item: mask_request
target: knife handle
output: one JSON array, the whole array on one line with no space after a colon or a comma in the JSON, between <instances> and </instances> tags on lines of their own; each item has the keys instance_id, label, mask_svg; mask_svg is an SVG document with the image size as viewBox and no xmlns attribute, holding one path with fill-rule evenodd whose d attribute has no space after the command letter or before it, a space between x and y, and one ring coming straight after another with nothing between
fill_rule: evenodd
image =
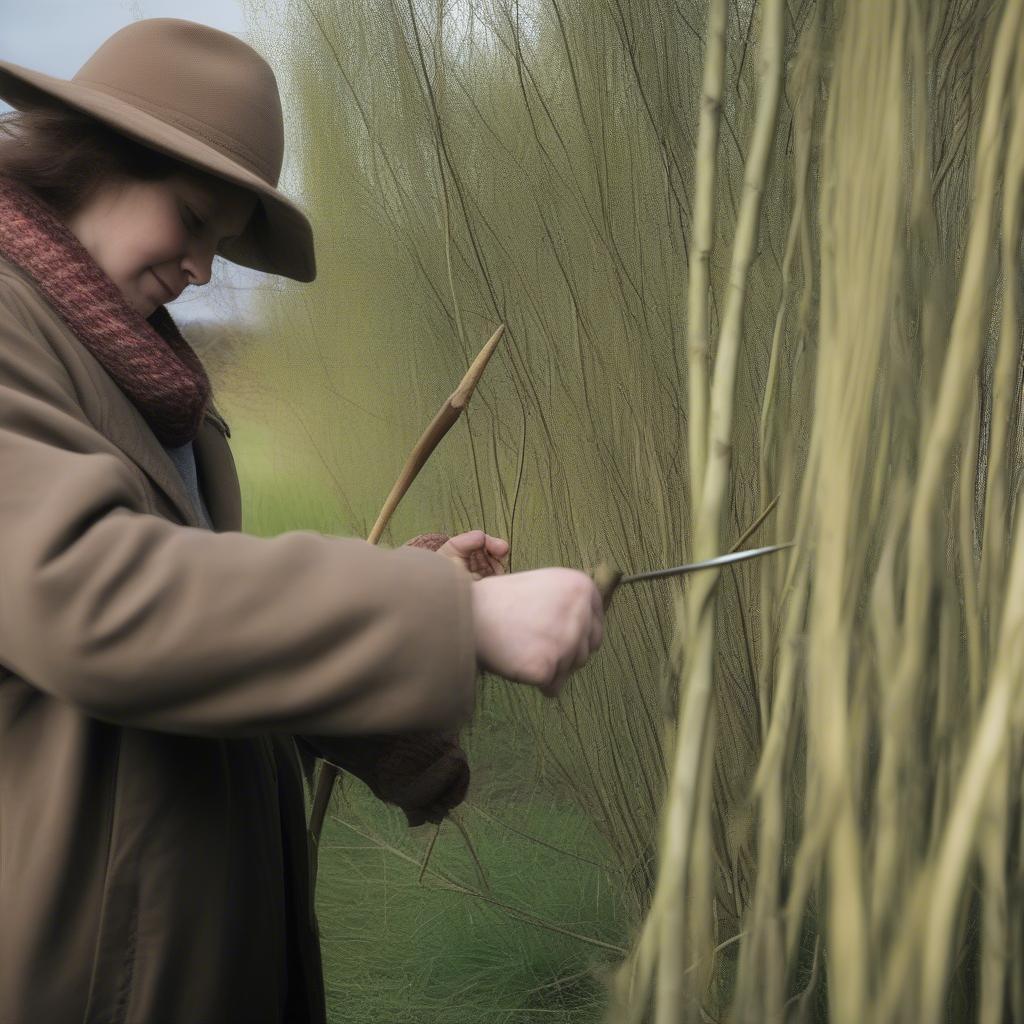
<instances>
[{"instance_id":1,"label":"knife handle","mask_svg":"<svg viewBox=\"0 0 1024 1024\"><path fill-rule=\"evenodd\" d=\"M593 572L593 578L602 599L603 608L606 612L613 596L623 576L622 570L612 567L608 562L601 562Z\"/></svg>"}]
</instances>

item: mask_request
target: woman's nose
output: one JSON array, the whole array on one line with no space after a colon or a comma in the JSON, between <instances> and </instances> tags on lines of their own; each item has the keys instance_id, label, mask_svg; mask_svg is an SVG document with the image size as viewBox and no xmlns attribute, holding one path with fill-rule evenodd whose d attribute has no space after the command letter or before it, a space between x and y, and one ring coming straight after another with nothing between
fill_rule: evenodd
<instances>
[{"instance_id":1,"label":"woman's nose","mask_svg":"<svg viewBox=\"0 0 1024 1024\"><path fill-rule=\"evenodd\" d=\"M182 264L188 276L188 283L199 286L207 284L211 278L213 253L205 251L191 253L186 256Z\"/></svg>"}]
</instances>

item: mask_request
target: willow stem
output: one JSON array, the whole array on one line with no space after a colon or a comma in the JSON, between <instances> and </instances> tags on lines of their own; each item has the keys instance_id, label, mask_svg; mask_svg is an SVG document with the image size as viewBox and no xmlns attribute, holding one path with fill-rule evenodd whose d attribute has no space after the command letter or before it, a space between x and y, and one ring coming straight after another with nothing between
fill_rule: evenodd
<instances>
[{"instance_id":1,"label":"willow stem","mask_svg":"<svg viewBox=\"0 0 1024 1024\"><path fill-rule=\"evenodd\" d=\"M700 116L698 128L694 216L688 292L687 329L689 449L691 504L696 505L702 487L706 460L709 398L708 345L709 336L708 309L710 258L714 235L714 195L726 48L727 0L713 0L709 13Z\"/></svg>"},{"instance_id":2,"label":"willow stem","mask_svg":"<svg viewBox=\"0 0 1024 1024\"><path fill-rule=\"evenodd\" d=\"M686 910L693 867L694 835L699 831L697 816L711 709L715 583L719 572L708 572L689 589L686 611L692 640L686 673L680 680L680 724L660 845L661 857L657 887L668 889L658 937L654 1024L675 1024L685 1016L686 988L682 969L694 959L694 951L688 948ZM695 528L697 558L712 557L721 542L721 511L727 489L732 438L733 404L747 278L755 253L769 156L774 142L782 80L785 33L785 7L781 0L769 0L763 5L759 95L732 255L728 297L716 353L709 408L707 462L700 488Z\"/></svg>"},{"instance_id":3,"label":"willow stem","mask_svg":"<svg viewBox=\"0 0 1024 1024\"><path fill-rule=\"evenodd\" d=\"M501 324L478 354L455 390L445 402L427 427L411 452L368 537L368 543L376 545L387 526L400 501L430 456L467 406L505 330L505 324ZM311 811L308 835L312 846L311 869L311 886L315 888L317 874L319 841L334 785L340 769L328 762L322 761Z\"/></svg>"}]
</instances>

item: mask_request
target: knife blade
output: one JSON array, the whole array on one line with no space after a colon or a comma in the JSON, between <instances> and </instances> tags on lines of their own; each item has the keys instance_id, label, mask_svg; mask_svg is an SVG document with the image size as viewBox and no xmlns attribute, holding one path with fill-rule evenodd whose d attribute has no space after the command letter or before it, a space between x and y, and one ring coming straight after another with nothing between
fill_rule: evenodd
<instances>
[{"instance_id":1,"label":"knife blade","mask_svg":"<svg viewBox=\"0 0 1024 1024\"><path fill-rule=\"evenodd\" d=\"M604 608L607 608L615 591L621 585L676 576L718 567L727 566L787 549L794 546L793 542L783 544L773 545L723 554L703 561L626 575L604 562L595 570L593 578L601 594Z\"/></svg>"}]
</instances>

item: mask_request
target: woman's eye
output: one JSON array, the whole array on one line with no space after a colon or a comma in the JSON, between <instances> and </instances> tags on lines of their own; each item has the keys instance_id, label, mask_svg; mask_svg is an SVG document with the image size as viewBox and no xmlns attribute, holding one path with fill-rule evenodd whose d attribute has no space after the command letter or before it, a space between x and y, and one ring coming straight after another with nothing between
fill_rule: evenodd
<instances>
[{"instance_id":1,"label":"woman's eye","mask_svg":"<svg viewBox=\"0 0 1024 1024\"><path fill-rule=\"evenodd\" d=\"M192 226L196 231L201 231L203 227L203 223L197 215L192 210L192 209L186 206L185 209L192 221ZM189 226L187 222L186 220L186 226Z\"/></svg>"}]
</instances>

